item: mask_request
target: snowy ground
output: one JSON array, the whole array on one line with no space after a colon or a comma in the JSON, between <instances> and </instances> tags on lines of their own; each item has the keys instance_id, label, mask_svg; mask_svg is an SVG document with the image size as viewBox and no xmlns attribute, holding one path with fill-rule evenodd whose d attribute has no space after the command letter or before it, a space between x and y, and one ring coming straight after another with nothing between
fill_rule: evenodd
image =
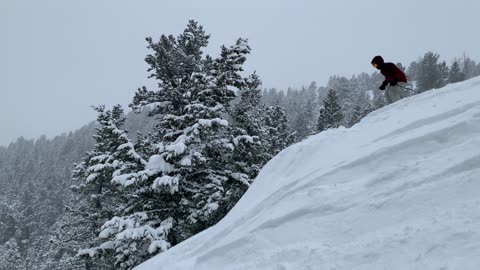
<instances>
[{"instance_id":1,"label":"snowy ground","mask_svg":"<svg viewBox=\"0 0 480 270\"><path fill-rule=\"evenodd\" d=\"M283 151L264 167L254 184L228 216L217 225L139 266L137 270L277 269L369 269L431 269L454 270L480 269L480 77L405 99L372 113L350 129L331 130L312 137Z\"/></svg>"}]
</instances>

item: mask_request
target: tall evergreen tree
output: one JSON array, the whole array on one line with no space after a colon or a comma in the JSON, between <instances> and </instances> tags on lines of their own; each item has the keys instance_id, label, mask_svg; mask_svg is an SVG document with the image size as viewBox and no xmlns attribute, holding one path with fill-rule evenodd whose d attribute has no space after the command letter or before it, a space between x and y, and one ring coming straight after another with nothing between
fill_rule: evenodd
<instances>
[{"instance_id":1,"label":"tall evergreen tree","mask_svg":"<svg viewBox=\"0 0 480 270\"><path fill-rule=\"evenodd\" d=\"M209 37L197 22L190 21L184 32L177 37L161 35L159 42L153 42L151 38L146 38L153 53L146 57L146 61L150 66L151 76L158 81L158 91L149 91L144 87L138 90L131 105L134 110L138 110L147 105L154 105L151 114L156 116L158 122L149 140L153 149L149 161L143 170L116 176L113 180L128 187L135 198L128 202L128 206L121 217L116 217L105 223L101 235L108 240L103 247L115 247L127 256L117 256L117 266L123 269L129 269L143 260L180 242L211 225L213 219L218 220L217 213L246 190L252 180L243 170L239 170L235 156L235 148L241 143L254 143L254 139L248 135L234 137L233 129L223 117L227 113L230 101L234 98L234 89L246 88L246 79L241 76L242 66L251 50L245 39L238 39L235 45L230 47L222 46L220 57L203 56L203 49L207 46Z\"/></svg>"},{"instance_id":2,"label":"tall evergreen tree","mask_svg":"<svg viewBox=\"0 0 480 270\"><path fill-rule=\"evenodd\" d=\"M448 78L449 83L456 83L464 80L465 78L465 76L462 71L458 62L459 61L454 61L449 71Z\"/></svg>"},{"instance_id":3,"label":"tall evergreen tree","mask_svg":"<svg viewBox=\"0 0 480 270\"><path fill-rule=\"evenodd\" d=\"M350 80L344 77L338 76L332 76L329 80L327 87L334 90L338 98L338 102L345 117L342 120L341 125L347 125L348 118L351 114L354 107L355 95L355 91L357 84L357 78L353 76Z\"/></svg>"},{"instance_id":4,"label":"tall evergreen tree","mask_svg":"<svg viewBox=\"0 0 480 270\"><path fill-rule=\"evenodd\" d=\"M243 163L241 167L252 168L255 173L248 173L252 178L256 175L264 164L279 152L295 141L295 135L288 132L288 125L285 111L279 106L270 106L266 107L261 103L260 80L254 73L247 81L247 87L240 89L241 100L236 106L233 114L234 126L241 129L240 135L247 134L258 136L261 145L252 147L252 145L240 147L244 151L238 152L238 155L247 156L251 156L249 163ZM313 83L310 88L312 92L316 90L316 85Z\"/></svg>"},{"instance_id":5,"label":"tall evergreen tree","mask_svg":"<svg viewBox=\"0 0 480 270\"><path fill-rule=\"evenodd\" d=\"M253 136L260 136L261 134L263 111L262 113L261 98L262 96L260 87L261 83L259 78L255 73L247 79L245 87L239 89L240 95L240 101L234 108L232 117L234 123L236 127L243 129L245 134L249 134Z\"/></svg>"},{"instance_id":6,"label":"tall evergreen tree","mask_svg":"<svg viewBox=\"0 0 480 270\"><path fill-rule=\"evenodd\" d=\"M122 174L126 171L136 170L147 163L133 150L133 145L123 128L125 120L121 106L117 105L111 110L105 110L104 106L94 107L98 114L94 149L88 153L81 163L76 166L73 172L73 179L80 183L72 188L79 194L70 208L71 219L76 221L66 226L75 232L70 235L74 238L64 241L70 245L77 246L82 248L77 255L85 260L85 268L93 268L92 257L99 254L104 260L103 264L97 260L96 265L105 267L112 264L111 258L98 252L98 246L103 242L98 236L104 223L123 211L126 201L126 197L116 184L111 181L113 176Z\"/></svg>"},{"instance_id":7,"label":"tall evergreen tree","mask_svg":"<svg viewBox=\"0 0 480 270\"><path fill-rule=\"evenodd\" d=\"M449 80L449 73L450 71L448 66L445 61L442 61L438 66L440 77L439 81L436 83L436 87L439 88L443 87L448 84Z\"/></svg>"},{"instance_id":8,"label":"tall evergreen tree","mask_svg":"<svg viewBox=\"0 0 480 270\"><path fill-rule=\"evenodd\" d=\"M335 128L339 127L344 117L335 90L331 89L328 93L324 101L324 107L320 109L320 113L318 121L318 131L321 132L331 128Z\"/></svg>"},{"instance_id":9,"label":"tall evergreen tree","mask_svg":"<svg viewBox=\"0 0 480 270\"><path fill-rule=\"evenodd\" d=\"M469 57L464 54L462 60L462 73L465 74L465 79L469 79L478 75L476 72L476 62Z\"/></svg>"},{"instance_id":10,"label":"tall evergreen tree","mask_svg":"<svg viewBox=\"0 0 480 270\"><path fill-rule=\"evenodd\" d=\"M252 143L245 144L237 140L237 146L235 150L236 160L240 161L238 170L244 170L253 180L263 166L271 157L267 151L266 135L264 126L265 116L265 108L261 101L261 80L256 74L252 74L246 81L245 87L239 89L240 97L240 101L234 108L232 117L235 136L239 138L243 136L251 137Z\"/></svg>"},{"instance_id":11,"label":"tall evergreen tree","mask_svg":"<svg viewBox=\"0 0 480 270\"><path fill-rule=\"evenodd\" d=\"M412 61L414 62L411 62L408 68L406 73L408 80L412 82L412 81L416 81L418 79L417 76L419 68L419 63L416 61Z\"/></svg>"},{"instance_id":12,"label":"tall evergreen tree","mask_svg":"<svg viewBox=\"0 0 480 270\"><path fill-rule=\"evenodd\" d=\"M265 124L266 133L263 142L267 147L267 151L272 157L278 154L279 152L295 142L296 140L296 132L290 132L288 128L288 122L287 117L285 111L281 107L277 106L271 106L266 109Z\"/></svg>"},{"instance_id":13,"label":"tall evergreen tree","mask_svg":"<svg viewBox=\"0 0 480 270\"><path fill-rule=\"evenodd\" d=\"M297 133L296 136L300 140L315 133L315 123L317 118L319 105L317 102L317 87L315 82L312 82L308 88L303 88L299 93L299 105L295 109L297 112L296 117L293 124L294 128Z\"/></svg>"},{"instance_id":14,"label":"tall evergreen tree","mask_svg":"<svg viewBox=\"0 0 480 270\"><path fill-rule=\"evenodd\" d=\"M440 70L438 61L440 56L438 54L431 52L427 52L424 56L419 63L417 77L417 89L422 92L435 88L438 88L442 86L442 71Z\"/></svg>"},{"instance_id":15,"label":"tall evergreen tree","mask_svg":"<svg viewBox=\"0 0 480 270\"><path fill-rule=\"evenodd\" d=\"M288 122L290 123L289 128L291 132L296 131L295 124L296 119L297 121L298 115L298 109L300 105L301 101L300 103L299 95L298 91L292 88L288 88L286 95L286 101L284 107L285 111L287 115ZM272 104L266 104L269 106L275 106Z\"/></svg>"}]
</instances>

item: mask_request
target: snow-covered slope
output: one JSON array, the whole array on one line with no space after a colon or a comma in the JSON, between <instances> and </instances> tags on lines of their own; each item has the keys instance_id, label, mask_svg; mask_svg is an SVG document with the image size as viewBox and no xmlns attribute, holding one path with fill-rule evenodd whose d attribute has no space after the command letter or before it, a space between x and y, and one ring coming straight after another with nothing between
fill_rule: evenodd
<instances>
[{"instance_id":1,"label":"snow-covered slope","mask_svg":"<svg viewBox=\"0 0 480 270\"><path fill-rule=\"evenodd\" d=\"M405 99L372 113L352 128L331 130L312 137L283 151L264 167L254 184L228 216L217 225L140 265L137 270L278 269L403 269L480 269L480 77Z\"/></svg>"}]
</instances>

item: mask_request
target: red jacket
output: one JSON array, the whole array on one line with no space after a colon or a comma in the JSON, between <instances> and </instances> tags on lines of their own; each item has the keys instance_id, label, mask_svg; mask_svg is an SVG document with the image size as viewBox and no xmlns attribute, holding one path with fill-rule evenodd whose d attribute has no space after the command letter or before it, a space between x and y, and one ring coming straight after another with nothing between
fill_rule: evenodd
<instances>
[{"instance_id":1,"label":"red jacket","mask_svg":"<svg viewBox=\"0 0 480 270\"><path fill-rule=\"evenodd\" d=\"M392 82L407 82L407 80L406 76L395 64L391 63L384 63L384 61L382 57L381 56L377 56L372 59L372 64L376 63L379 66L377 67L381 72L381 74L385 76L385 79L381 86L385 86Z\"/></svg>"}]
</instances>

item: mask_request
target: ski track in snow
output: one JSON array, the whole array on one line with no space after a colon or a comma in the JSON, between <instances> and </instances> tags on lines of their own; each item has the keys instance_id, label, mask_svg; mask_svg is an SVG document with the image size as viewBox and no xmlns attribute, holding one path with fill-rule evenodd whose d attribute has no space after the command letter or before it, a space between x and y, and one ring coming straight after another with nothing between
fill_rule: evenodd
<instances>
[{"instance_id":1,"label":"ski track in snow","mask_svg":"<svg viewBox=\"0 0 480 270\"><path fill-rule=\"evenodd\" d=\"M252 186L237 205L220 223L139 266L138 270L183 269L269 269L276 270L299 269L444 269L480 269L480 77L452 85L402 100L374 112L350 129L341 128L327 131L309 138L284 150L265 166Z\"/></svg>"}]
</instances>

